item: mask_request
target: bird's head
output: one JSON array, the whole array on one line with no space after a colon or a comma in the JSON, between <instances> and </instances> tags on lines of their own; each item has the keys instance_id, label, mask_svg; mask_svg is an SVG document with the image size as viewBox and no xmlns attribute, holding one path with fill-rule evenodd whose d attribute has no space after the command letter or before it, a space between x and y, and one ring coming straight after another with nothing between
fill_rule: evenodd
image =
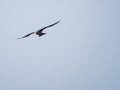
<instances>
[{"instance_id":1,"label":"bird's head","mask_svg":"<svg viewBox=\"0 0 120 90\"><path fill-rule=\"evenodd\" d=\"M46 34L47 33L42 33L38 35L40 36L39 37Z\"/></svg>"},{"instance_id":2,"label":"bird's head","mask_svg":"<svg viewBox=\"0 0 120 90\"><path fill-rule=\"evenodd\" d=\"M42 35L48 34L46 33L42 33Z\"/></svg>"}]
</instances>

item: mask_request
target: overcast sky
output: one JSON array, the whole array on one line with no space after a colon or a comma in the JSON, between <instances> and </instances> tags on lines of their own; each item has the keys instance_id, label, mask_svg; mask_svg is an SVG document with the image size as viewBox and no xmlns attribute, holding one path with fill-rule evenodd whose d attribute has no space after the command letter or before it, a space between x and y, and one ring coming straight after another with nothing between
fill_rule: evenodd
<instances>
[{"instance_id":1,"label":"overcast sky","mask_svg":"<svg viewBox=\"0 0 120 90\"><path fill-rule=\"evenodd\" d=\"M0 90L120 90L120 0L0 0L0 53ZM34 31L38 30L43 27L54 23L58 21L58 19L62 21L58 24L43 31L47 34L39 38L37 35L31 35L30 37L18 40L17 38L21 37L25 35Z\"/></svg>"}]
</instances>

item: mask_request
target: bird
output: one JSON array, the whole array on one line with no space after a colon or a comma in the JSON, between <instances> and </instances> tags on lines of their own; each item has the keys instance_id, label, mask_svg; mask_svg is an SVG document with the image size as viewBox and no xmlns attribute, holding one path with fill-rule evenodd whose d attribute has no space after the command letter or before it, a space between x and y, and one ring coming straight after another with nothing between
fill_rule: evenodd
<instances>
[{"instance_id":1,"label":"bird","mask_svg":"<svg viewBox=\"0 0 120 90\"><path fill-rule=\"evenodd\" d=\"M35 34L39 36L39 37L48 33L43 33L43 29L44 30L57 24L61 21L60 20L58 21L53 24L47 26L40 29L35 32L32 32L20 38L17 39L20 39L25 38L33 34Z\"/></svg>"}]
</instances>

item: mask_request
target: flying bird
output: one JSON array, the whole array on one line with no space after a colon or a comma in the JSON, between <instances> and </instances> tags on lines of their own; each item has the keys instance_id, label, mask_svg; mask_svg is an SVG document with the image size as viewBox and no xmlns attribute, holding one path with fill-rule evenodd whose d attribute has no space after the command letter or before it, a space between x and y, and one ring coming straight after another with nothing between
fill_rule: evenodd
<instances>
[{"instance_id":1,"label":"flying bird","mask_svg":"<svg viewBox=\"0 0 120 90\"><path fill-rule=\"evenodd\" d=\"M35 34L39 36L39 37L46 34L47 33L43 33L43 29L44 30L55 25L59 23L60 21L57 22L48 26L44 27L40 29L35 32L32 32L20 38L17 39L20 39L25 38L33 34Z\"/></svg>"}]
</instances>

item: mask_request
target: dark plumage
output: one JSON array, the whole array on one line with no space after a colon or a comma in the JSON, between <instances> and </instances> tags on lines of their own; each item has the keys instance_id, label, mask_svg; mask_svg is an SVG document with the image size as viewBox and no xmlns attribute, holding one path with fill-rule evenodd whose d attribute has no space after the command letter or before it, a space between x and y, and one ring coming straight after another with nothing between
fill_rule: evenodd
<instances>
[{"instance_id":1,"label":"dark plumage","mask_svg":"<svg viewBox=\"0 0 120 90\"><path fill-rule=\"evenodd\" d=\"M60 22L61 21L59 21L55 23L45 27L35 32L30 33L20 38L17 39L21 39L29 36L33 34L39 35L39 37L46 34L47 33L43 33L43 29L44 31L45 29L53 26Z\"/></svg>"}]
</instances>

